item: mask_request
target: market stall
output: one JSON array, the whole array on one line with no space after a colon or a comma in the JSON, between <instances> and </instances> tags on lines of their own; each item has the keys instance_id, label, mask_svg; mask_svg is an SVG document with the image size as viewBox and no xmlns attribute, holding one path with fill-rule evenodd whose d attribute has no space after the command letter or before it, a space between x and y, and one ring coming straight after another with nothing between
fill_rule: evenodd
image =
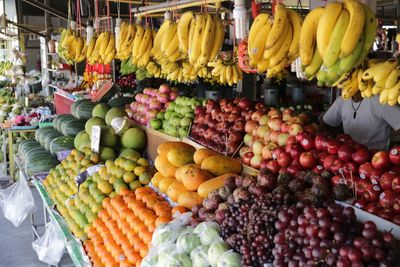
<instances>
[{"instance_id":1,"label":"market stall","mask_svg":"<svg viewBox=\"0 0 400 267\"><path fill-rule=\"evenodd\" d=\"M33 248L41 261L55 266L66 251L75 266L132 266L141 267L215 266L219 267L262 266L400 266L400 148L389 134L390 127L399 131L400 67L397 57L384 58L373 54L375 37L382 30L372 6L357 0L330 3L308 9L282 1L260 4L253 3L251 16L242 1L190 1L131 3L108 1L103 7L96 1L88 5L79 0L70 1L65 11L66 26L42 38L40 51L45 62L42 72L42 90L31 93L20 88L27 80L36 81L33 74L4 62L3 68L14 71L2 75L12 81L0 89L3 168L10 174L11 187L0 190L0 206L7 218L17 227L30 215L34 237ZM39 194L44 213L45 230L43 234L32 213L35 205L29 186ZM81 17L92 15L95 19L84 25ZM48 13L48 8L35 4ZM128 17L122 19L123 9ZM251 21L248 31L246 19Z\"/></svg>"}]
</instances>

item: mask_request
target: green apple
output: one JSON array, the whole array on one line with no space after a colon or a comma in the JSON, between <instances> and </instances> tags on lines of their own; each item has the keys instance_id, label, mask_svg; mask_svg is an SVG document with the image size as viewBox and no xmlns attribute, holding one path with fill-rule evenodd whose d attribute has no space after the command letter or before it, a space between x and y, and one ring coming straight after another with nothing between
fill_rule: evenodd
<instances>
[{"instance_id":1,"label":"green apple","mask_svg":"<svg viewBox=\"0 0 400 267\"><path fill-rule=\"evenodd\" d=\"M171 102L168 107L168 110L174 110L177 104L176 102Z\"/></svg>"},{"instance_id":2,"label":"green apple","mask_svg":"<svg viewBox=\"0 0 400 267\"><path fill-rule=\"evenodd\" d=\"M194 116L194 112L190 112L186 114L185 113L185 117L189 118L194 119L195 115Z\"/></svg>"},{"instance_id":3,"label":"green apple","mask_svg":"<svg viewBox=\"0 0 400 267\"><path fill-rule=\"evenodd\" d=\"M178 131L179 137L182 138L187 136L188 134L188 132L189 128L187 127L180 127Z\"/></svg>"},{"instance_id":4,"label":"green apple","mask_svg":"<svg viewBox=\"0 0 400 267\"><path fill-rule=\"evenodd\" d=\"M180 124L181 119L177 117L176 118L172 118L170 121L171 125L175 126L179 126Z\"/></svg>"},{"instance_id":5,"label":"green apple","mask_svg":"<svg viewBox=\"0 0 400 267\"><path fill-rule=\"evenodd\" d=\"M143 172L145 173L140 174L139 179L140 183L144 185L146 185L150 183L151 177L149 173L147 172Z\"/></svg>"},{"instance_id":6,"label":"green apple","mask_svg":"<svg viewBox=\"0 0 400 267\"><path fill-rule=\"evenodd\" d=\"M157 115L157 119L162 120L164 119L164 116L165 112L163 111L159 112Z\"/></svg>"},{"instance_id":7,"label":"green apple","mask_svg":"<svg viewBox=\"0 0 400 267\"><path fill-rule=\"evenodd\" d=\"M185 127L191 126L190 125L192 121L190 118L186 117L180 120L180 126Z\"/></svg>"},{"instance_id":8,"label":"green apple","mask_svg":"<svg viewBox=\"0 0 400 267\"><path fill-rule=\"evenodd\" d=\"M169 120L171 117L173 112L171 111L166 111L164 115L164 119Z\"/></svg>"},{"instance_id":9,"label":"green apple","mask_svg":"<svg viewBox=\"0 0 400 267\"><path fill-rule=\"evenodd\" d=\"M161 128L162 126L162 122L158 119L152 119L150 122L150 124L151 128L157 130Z\"/></svg>"}]
</instances>

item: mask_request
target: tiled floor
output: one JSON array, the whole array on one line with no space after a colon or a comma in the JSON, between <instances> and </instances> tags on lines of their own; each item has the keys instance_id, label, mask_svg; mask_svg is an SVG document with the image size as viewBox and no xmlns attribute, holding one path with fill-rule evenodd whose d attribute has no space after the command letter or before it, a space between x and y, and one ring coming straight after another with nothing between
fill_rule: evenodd
<instances>
[{"instance_id":1,"label":"tiled floor","mask_svg":"<svg viewBox=\"0 0 400 267\"><path fill-rule=\"evenodd\" d=\"M47 264L40 262L32 248L33 235L29 218L28 218L17 228L10 222L4 218L3 212L0 212L0 267L42 267L47 266ZM37 189L31 189L35 198L35 202L37 209L34 214L34 218L39 224L43 224L43 215L42 202L36 190ZM68 254L66 252L59 265L63 267L68 266L74 266ZM43 226L40 230L41 235L43 232Z\"/></svg>"}]
</instances>

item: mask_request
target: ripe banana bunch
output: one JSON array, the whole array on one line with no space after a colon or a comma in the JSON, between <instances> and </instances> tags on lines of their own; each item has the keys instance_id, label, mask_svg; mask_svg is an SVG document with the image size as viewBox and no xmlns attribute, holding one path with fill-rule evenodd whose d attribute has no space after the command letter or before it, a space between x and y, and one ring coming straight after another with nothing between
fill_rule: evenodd
<instances>
[{"instance_id":1,"label":"ripe banana bunch","mask_svg":"<svg viewBox=\"0 0 400 267\"><path fill-rule=\"evenodd\" d=\"M243 74L241 69L239 68L235 62L225 62L221 60L216 60L218 61L208 63L208 67L212 67L211 73L212 77L211 79L222 85L227 85L232 86L233 84L237 84L239 80L243 79Z\"/></svg>"},{"instance_id":2,"label":"ripe banana bunch","mask_svg":"<svg viewBox=\"0 0 400 267\"><path fill-rule=\"evenodd\" d=\"M149 27L143 27L142 25L136 24L136 33L134 37L131 52L131 59L133 60L133 64L138 66L140 68L145 68L149 61L150 61L151 51L153 47L153 36L156 33Z\"/></svg>"},{"instance_id":3,"label":"ripe banana bunch","mask_svg":"<svg viewBox=\"0 0 400 267\"><path fill-rule=\"evenodd\" d=\"M263 73L267 72L269 77L273 77L289 65L299 56L299 39L302 26L303 20L300 14L292 9L287 9L282 3L275 6L275 14L273 18L268 14L262 13L258 15L251 26L248 38L248 52L251 66L257 68L258 73Z\"/></svg>"},{"instance_id":4,"label":"ripe banana bunch","mask_svg":"<svg viewBox=\"0 0 400 267\"><path fill-rule=\"evenodd\" d=\"M63 29L60 40L60 44L58 49L58 53L60 56L62 58L70 64L73 64L74 62L79 63L83 61L86 57L86 52L87 48L86 44L86 40L74 31L70 29Z\"/></svg>"},{"instance_id":5,"label":"ripe banana bunch","mask_svg":"<svg viewBox=\"0 0 400 267\"><path fill-rule=\"evenodd\" d=\"M115 35L110 32L101 32L97 38L95 37L92 38L88 46L87 53L87 59L90 64L99 63L106 64L110 64L114 58L116 53L115 44Z\"/></svg>"},{"instance_id":6,"label":"ripe banana bunch","mask_svg":"<svg viewBox=\"0 0 400 267\"><path fill-rule=\"evenodd\" d=\"M67 42L67 38L71 40L68 41L72 42L72 40L71 38L76 34L74 33L76 32L71 29L66 29L64 28L61 33L59 44L57 50L58 55L63 59L69 64L73 64L73 61L68 58L67 57L67 50L64 45L65 44L66 46ZM73 36L71 37L69 36Z\"/></svg>"},{"instance_id":7,"label":"ripe banana bunch","mask_svg":"<svg viewBox=\"0 0 400 267\"><path fill-rule=\"evenodd\" d=\"M344 0L343 3L337 2L331 2L325 7L319 7L312 10L305 18L300 34L300 57L303 69L305 73L305 77L309 79L317 78L319 85L331 86L344 74L359 66L365 59L374 41L377 27L377 21L373 12L368 6L356 0Z\"/></svg>"},{"instance_id":8,"label":"ripe banana bunch","mask_svg":"<svg viewBox=\"0 0 400 267\"><path fill-rule=\"evenodd\" d=\"M161 66L157 63L156 62L151 60L152 61L149 61L146 67L147 70L153 77L158 78L163 78L163 76L161 72Z\"/></svg>"},{"instance_id":9,"label":"ripe banana bunch","mask_svg":"<svg viewBox=\"0 0 400 267\"><path fill-rule=\"evenodd\" d=\"M120 31L118 36L117 37L116 54L115 58L121 60L125 60L129 58L132 52L133 41L136 33L136 29L135 25L125 21L123 21L120 26Z\"/></svg>"},{"instance_id":10,"label":"ripe banana bunch","mask_svg":"<svg viewBox=\"0 0 400 267\"><path fill-rule=\"evenodd\" d=\"M185 55L187 54L190 63L197 69L199 69L206 66L208 62L215 61L222 47L224 41L225 29L222 21L218 15L206 13L202 13L194 15L187 12L182 15L178 25L179 32L178 37L180 51Z\"/></svg>"}]
</instances>

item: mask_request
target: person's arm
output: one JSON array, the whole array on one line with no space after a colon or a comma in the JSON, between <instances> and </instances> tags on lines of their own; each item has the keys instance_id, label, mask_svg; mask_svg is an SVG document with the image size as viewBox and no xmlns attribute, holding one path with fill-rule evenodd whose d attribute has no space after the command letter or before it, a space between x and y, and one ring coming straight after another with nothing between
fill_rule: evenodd
<instances>
[{"instance_id":1,"label":"person's arm","mask_svg":"<svg viewBox=\"0 0 400 267\"><path fill-rule=\"evenodd\" d=\"M338 128L341 124L342 123L341 112L341 107L342 101L343 101L341 97L338 97L328 110L321 116L320 120L321 128L324 129L334 128Z\"/></svg>"}]
</instances>

